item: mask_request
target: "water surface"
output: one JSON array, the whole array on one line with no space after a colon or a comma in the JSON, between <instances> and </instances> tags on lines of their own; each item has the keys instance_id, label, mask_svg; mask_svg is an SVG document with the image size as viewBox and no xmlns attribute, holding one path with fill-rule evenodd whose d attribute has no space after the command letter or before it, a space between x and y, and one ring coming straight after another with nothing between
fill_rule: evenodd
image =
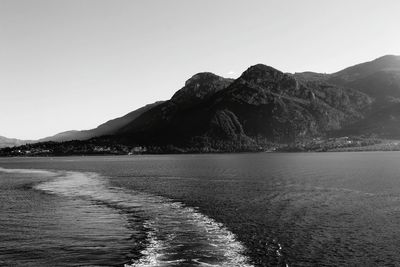
<instances>
[{"instance_id":1,"label":"water surface","mask_svg":"<svg viewBox=\"0 0 400 267\"><path fill-rule=\"evenodd\" d=\"M365 153L337 153L181 155L114 157L20 158L6 158L0 159L0 245L0 265L19 266L147 266L313 266L392 266L400 261L400 178L400 152L369 152Z\"/></svg>"}]
</instances>

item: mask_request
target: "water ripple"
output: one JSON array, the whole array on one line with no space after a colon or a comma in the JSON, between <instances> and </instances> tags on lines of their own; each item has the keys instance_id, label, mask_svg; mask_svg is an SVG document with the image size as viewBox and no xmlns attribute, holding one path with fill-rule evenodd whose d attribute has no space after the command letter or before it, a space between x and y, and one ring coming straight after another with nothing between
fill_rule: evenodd
<instances>
[{"instance_id":1,"label":"water ripple","mask_svg":"<svg viewBox=\"0 0 400 267\"><path fill-rule=\"evenodd\" d=\"M140 253L140 257L125 265L127 267L166 266L220 266L243 267L250 266L248 258L244 256L245 249L243 245L237 241L235 235L218 222L202 214L193 208L167 198L146 193L115 187L109 187L107 178L94 173L70 172L54 172L55 179L38 184L34 188L50 193L75 198L85 198L102 203L127 212L134 212L144 219L143 228L146 232L147 239L145 248Z\"/></svg>"}]
</instances>

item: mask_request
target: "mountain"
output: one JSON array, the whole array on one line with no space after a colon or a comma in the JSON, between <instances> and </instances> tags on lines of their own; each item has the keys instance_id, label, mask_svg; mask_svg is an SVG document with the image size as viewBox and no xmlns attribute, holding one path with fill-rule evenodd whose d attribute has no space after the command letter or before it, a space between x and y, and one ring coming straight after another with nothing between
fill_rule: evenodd
<instances>
[{"instance_id":1,"label":"mountain","mask_svg":"<svg viewBox=\"0 0 400 267\"><path fill-rule=\"evenodd\" d=\"M73 130L60 133L53 136L44 138L37 141L38 142L45 142L50 141L61 142L73 140L87 140L92 138L101 136L106 135L113 135L116 131L129 123L134 120L143 113L163 103L163 101L157 101L159 102L152 103L131 112L123 116L106 122L93 129L80 131Z\"/></svg>"},{"instance_id":2,"label":"mountain","mask_svg":"<svg viewBox=\"0 0 400 267\"><path fill-rule=\"evenodd\" d=\"M375 109L367 114L364 118L352 124L346 126L331 133L334 136L346 136L351 135L355 136L364 135L368 136L373 135L377 136L381 138L398 139L400 138L400 103L392 103Z\"/></svg>"},{"instance_id":3,"label":"mountain","mask_svg":"<svg viewBox=\"0 0 400 267\"><path fill-rule=\"evenodd\" d=\"M172 97L171 100L173 102L180 105L195 105L209 98L217 92L225 88L230 85L234 80L221 77L209 72L205 72L203 73L199 73L193 76L188 80L186 82L184 87L176 92Z\"/></svg>"},{"instance_id":4,"label":"mountain","mask_svg":"<svg viewBox=\"0 0 400 267\"><path fill-rule=\"evenodd\" d=\"M363 112L372 102L371 98L361 92L347 88L326 83L321 81L297 79L294 75L284 73L266 65L259 64L249 68L236 80L227 79L208 73L197 74L187 81L184 87L168 101L142 114L138 118L116 132L114 138L120 142L141 145L174 145L182 147L188 147L199 146L225 150L230 147L251 146L271 142L292 142L299 138L321 135L327 131L339 129L345 125L363 118ZM200 88L204 92L200 94L192 88Z\"/></svg>"},{"instance_id":5,"label":"mountain","mask_svg":"<svg viewBox=\"0 0 400 267\"><path fill-rule=\"evenodd\" d=\"M376 59L372 61L359 64L349 67L337 72L330 75L330 79L334 79L341 80L344 82L350 82L362 79L379 72L400 72L400 56L391 55L387 55Z\"/></svg>"},{"instance_id":6,"label":"mountain","mask_svg":"<svg viewBox=\"0 0 400 267\"><path fill-rule=\"evenodd\" d=\"M309 81L321 81L333 84L347 87L355 89L365 93L372 97L373 97L380 101L388 97L399 96L400 94L400 56L387 55L368 62L359 64L344 69L335 73L330 74L310 72L295 73L294 75L297 79Z\"/></svg>"},{"instance_id":7,"label":"mountain","mask_svg":"<svg viewBox=\"0 0 400 267\"><path fill-rule=\"evenodd\" d=\"M65 132L40 141L90 140L81 142L75 141L65 145L69 150L78 153L84 153L81 147L90 148L93 153L97 151L113 151L117 153L125 153L134 147L140 150L144 147L153 152L194 151L237 151L256 150L260 148L273 147L277 144L301 144L315 138L326 137L357 136L364 135L368 137L400 138L400 56L389 55L371 61L352 66L332 74L309 72L291 74L282 72L270 66L259 64L249 67L238 79L228 79L209 72L204 72L194 75L167 101L155 103L134 111L122 117L107 122L92 130ZM62 145L56 149L61 155L65 149Z\"/></svg>"},{"instance_id":8,"label":"mountain","mask_svg":"<svg viewBox=\"0 0 400 267\"><path fill-rule=\"evenodd\" d=\"M176 129L181 129L183 134L189 137L196 129L198 125L192 125L192 122L180 121L176 118L183 116L194 122L196 118L185 117L185 113L195 111L201 107L206 103L217 93L229 86L234 80L224 78L211 73L198 73L189 79L185 84L185 86L175 93L171 99L142 114L138 118L116 132L117 140L129 143L140 143L142 142L147 144L168 143L173 139L181 139L182 135L173 136Z\"/></svg>"},{"instance_id":9,"label":"mountain","mask_svg":"<svg viewBox=\"0 0 400 267\"><path fill-rule=\"evenodd\" d=\"M400 98L400 56L387 55L379 58L372 61L356 65L330 75L327 81L331 83L353 88L365 93L374 98L379 102L389 101L393 98Z\"/></svg>"},{"instance_id":10,"label":"mountain","mask_svg":"<svg viewBox=\"0 0 400 267\"><path fill-rule=\"evenodd\" d=\"M375 135L381 137L400 138L400 74L400 56L390 55L350 67L332 74L308 72L304 73L286 74L271 67L260 64L251 67L235 80L226 80L210 73L201 73L194 76L186 82L185 87L180 90L168 101L157 108L143 114L116 132L115 139L128 144L164 145L171 144L184 147L202 146L217 147L256 145L270 142L285 143L306 138L328 135L342 136L347 135Z\"/></svg>"},{"instance_id":11,"label":"mountain","mask_svg":"<svg viewBox=\"0 0 400 267\"><path fill-rule=\"evenodd\" d=\"M19 146L22 145L32 142L33 141L26 140L22 140L10 138L5 137L1 136L0 137L0 148L7 147Z\"/></svg>"},{"instance_id":12,"label":"mountain","mask_svg":"<svg viewBox=\"0 0 400 267\"><path fill-rule=\"evenodd\" d=\"M356 65L330 75L326 82L338 85L349 87L364 93L374 99L374 102L366 113L363 119L345 127L339 131L333 132L337 135L358 135L362 134L367 135L375 135L386 138L400 138L400 124L399 126L400 113L400 56L388 55L379 58L372 61Z\"/></svg>"}]
</instances>

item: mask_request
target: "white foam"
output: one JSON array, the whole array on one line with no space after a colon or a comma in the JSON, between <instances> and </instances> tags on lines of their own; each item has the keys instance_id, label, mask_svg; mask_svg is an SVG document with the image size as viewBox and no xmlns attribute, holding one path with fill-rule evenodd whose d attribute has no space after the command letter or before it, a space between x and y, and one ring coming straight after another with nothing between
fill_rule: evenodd
<instances>
[{"instance_id":1,"label":"white foam","mask_svg":"<svg viewBox=\"0 0 400 267\"><path fill-rule=\"evenodd\" d=\"M0 172L7 173L27 174L36 174L41 175L52 176L56 174L57 173L45 170L31 169L9 169L0 167Z\"/></svg>"},{"instance_id":2,"label":"white foam","mask_svg":"<svg viewBox=\"0 0 400 267\"><path fill-rule=\"evenodd\" d=\"M251 266L247 257L243 256L245 248L225 226L202 214L195 209L187 206L179 202L175 202L167 198L146 193L108 186L107 179L95 173L66 172L54 179L37 185L36 188L50 193L73 197L80 196L126 208L133 209L144 214L146 220L144 224L147 234L147 247L141 252L142 257L134 263L124 265L127 267L172 266L181 262L190 261L200 266L215 266L246 267ZM195 251L189 251L189 256L175 254L170 258L172 249L184 245L195 247ZM210 258L215 259L210 262Z\"/></svg>"},{"instance_id":3,"label":"white foam","mask_svg":"<svg viewBox=\"0 0 400 267\"><path fill-rule=\"evenodd\" d=\"M162 255L161 251L165 248L165 244L156 237L156 234L148 222L144 224L146 229L147 227L148 232L147 233L147 240L148 244L145 249L141 251L142 256L138 261L134 262L131 264L125 264L124 267L137 267L156 266L160 266L161 263L158 258Z\"/></svg>"}]
</instances>

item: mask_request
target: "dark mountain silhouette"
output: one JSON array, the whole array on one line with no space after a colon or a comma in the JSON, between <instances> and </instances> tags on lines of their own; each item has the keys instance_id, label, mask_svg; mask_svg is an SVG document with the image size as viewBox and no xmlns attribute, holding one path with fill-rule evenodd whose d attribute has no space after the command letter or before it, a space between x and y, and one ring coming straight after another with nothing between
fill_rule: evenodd
<instances>
[{"instance_id":1,"label":"dark mountain silhouette","mask_svg":"<svg viewBox=\"0 0 400 267\"><path fill-rule=\"evenodd\" d=\"M207 106L207 104L214 95L229 86L234 80L224 78L211 73L200 73L195 75L186 82L184 87L177 92L171 99L144 113L135 120L119 130L116 134L118 140L129 143L164 144L170 143L173 140L179 143L179 139L186 140L198 131L203 119L202 108ZM174 136L177 130L181 134ZM197 115L192 113L200 112Z\"/></svg>"},{"instance_id":2,"label":"dark mountain silhouette","mask_svg":"<svg viewBox=\"0 0 400 267\"><path fill-rule=\"evenodd\" d=\"M327 131L339 129L345 125L363 118L362 112L372 101L368 96L355 90L337 86L318 81L308 81L296 79L294 75L285 74L269 66L259 64L249 68L235 81L209 74L201 73L188 80L183 88L168 101L146 112L117 132L114 138L124 143L147 145L166 145L170 144L183 147L202 146L214 148L221 148L256 145L267 142L291 142L298 138L320 135ZM187 94L189 95L182 101L176 101L177 96ZM200 88L206 92L200 95L192 88Z\"/></svg>"},{"instance_id":3,"label":"dark mountain silhouette","mask_svg":"<svg viewBox=\"0 0 400 267\"><path fill-rule=\"evenodd\" d=\"M193 76L188 80L186 82L184 87L176 92L171 99L171 101L181 106L188 106L195 105L203 101L208 99L212 96L217 92L225 88L230 85L234 80L221 77L209 72L205 72L203 73L199 73Z\"/></svg>"},{"instance_id":4,"label":"dark mountain silhouette","mask_svg":"<svg viewBox=\"0 0 400 267\"><path fill-rule=\"evenodd\" d=\"M287 74L266 65L258 64L249 68L237 79L227 79L208 72L199 73L190 78L181 89L176 92L170 100L149 105L101 125L95 129L84 131L69 131L39 141L91 140L87 143L94 147L99 143L103 148L112 143L114 147L121 145L128 147L143 146L153 148L170 147L181 148L185 151L230 151L251 150L277 143L288 144L317 137L361 135L400 139L400 57L389 55L364 63L353 66L332 74L309 72ZM69 145L77 146L79 142Z\"/></svg>"},{"instance_id":5,"label":"dark mountain silhouette","mask_svg":"<svg viewBox=\"0 0 400 267\"><path fill-rule=\"evenodd\" d=\"M392 103L373 110L373 112L369 112L365 118L331 133L335 136L344 136L351 135L355 136L364 135L370 136L371 135L375 135L381 138L391 138L396 139L400 138L400 103Z\"/></svg>"}]
</instances>

